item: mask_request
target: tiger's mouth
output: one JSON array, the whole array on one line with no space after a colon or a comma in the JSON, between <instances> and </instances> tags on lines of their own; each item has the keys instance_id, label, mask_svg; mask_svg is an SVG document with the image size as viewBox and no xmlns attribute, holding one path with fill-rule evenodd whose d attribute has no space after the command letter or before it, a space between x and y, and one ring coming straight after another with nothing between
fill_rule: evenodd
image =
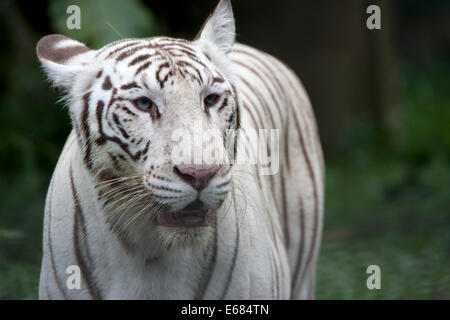
<instances>
[{"instance_id":1,"label":"tiger's mouth","mask_svg":"<svg viewBox=\"0 0 450 320\"><path fill-rule=\"evenodd\" d=\"M178 211L174 212L172 211L162 210L157 216L154 223L158 226L169 227L182 227L186 228L201 227L205 227L209 225L208 217L210 213L210 211L200 200L196 200L189 204L184 208Z\"/></svg>"}]
</instances>

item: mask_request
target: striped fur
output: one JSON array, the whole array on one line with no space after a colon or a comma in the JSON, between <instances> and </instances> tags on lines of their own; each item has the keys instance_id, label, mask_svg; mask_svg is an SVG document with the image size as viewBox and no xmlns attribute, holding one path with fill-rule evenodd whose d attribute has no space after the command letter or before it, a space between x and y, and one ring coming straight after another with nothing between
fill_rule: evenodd
<instances>
[{"instance_id":1,"label":"striped fur","mask_svg":"<svg viewBox=\"0 0 450 320\"><path fill-rule=\"evenodd\" d=\"M40 299L308 299L314 296L315 271L321 236L324 190L324 165L317 127L309 100L299 80L289 68L272 56L234 41L234 21L229 1L222 0L197 37L192 41L161 37L121 40L94 51L80 43L60 35L45 36L38 44L37 52L46 72L55 85L66 89L73 129L63 150L50 183L45 210L42 265L39 294ZM165 161L172 146L170 138L174 128L182 128L191 132L197 122L205 129L216 129L222 133L224 153L228 142L237 142L228 157L237 161L257 152L256 145L249 142L248 128L279 129L279 172L273 175L259 175L259 165L224 164L204 190L196 191L176 174L173 160ZM158 213L166 207L173 211L181 210L198 197L210 210L208 227L172 228L155 225ZM81 270L81 289L68 290L66 268L76 264ZM217 93L218 99L210 106L203 102L205 95ZM143 96L151 98L148 108L140 108ZM242 129L237 137L229 136L227 129Z\"/></svg>"}]
</instances>

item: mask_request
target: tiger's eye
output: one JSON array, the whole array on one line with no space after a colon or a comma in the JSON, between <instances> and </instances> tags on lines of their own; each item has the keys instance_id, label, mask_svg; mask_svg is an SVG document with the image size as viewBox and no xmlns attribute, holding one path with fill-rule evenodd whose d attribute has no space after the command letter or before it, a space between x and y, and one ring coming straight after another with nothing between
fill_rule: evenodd
<instances>
[{"instance_id":1,"label":"tiger's eye","mask_svg":"<svg viewBox=\"0 0 450 320\"><path fill-rule=\"evenodd\" d=\"M208 107L210 107L216 104L219 99L219 95L215 94L210 94L212 95L208 95L204 100L205 105Z\"/></svg>"},{"instance_id":2,"label":"tiger's eye","mask_svg":"<svg viewBox=\"0 0 450 320\"><path fill-rule=\"evenodd\" d=\"M144 97L142 97L135 100L135 104L140 108L144 110L148 110L152 105L152 101L148 98Z\"/></svg>"}]
</instances>

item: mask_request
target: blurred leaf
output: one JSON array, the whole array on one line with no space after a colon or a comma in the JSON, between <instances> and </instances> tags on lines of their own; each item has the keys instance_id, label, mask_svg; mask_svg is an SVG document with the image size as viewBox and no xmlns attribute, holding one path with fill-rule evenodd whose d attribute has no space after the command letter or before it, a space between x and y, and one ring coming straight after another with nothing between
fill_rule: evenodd
<instances>
[{"instance_id":1,"label":"blurred leaf","mask_svg":"<svg viewBox=\"0 0 450 320\"><path fill-rule=\"evenodd\" d=\"M151 11L138 0L120 1L122 0L80 0L75 2L72 0L51 0L49 4L49 14L53 27L56 32L66 35L74 39L87 44L90 48L97 49L111 42L125 38L136 37L147 37L154 36L157 32L155 19ZM69 30L66 25L66 20L71 15L66 13L67 7L74 4L79 5L81 13L81 29L77 29Z\"/></svg>"},{"instance_id":2,"label":"blurred leaf","mask_svg":"<svg viewBox=\"0 0 450 320\"><path fill-rule=\"evenodd\" d=\"M0 265L0 282L0 299L37 299L39 275L39 265L32 265L21 263L11 263L8 268L4 268Z\"/></svg>"},{"instance_id":3,"label":"blurred leaf","mask_svg":"<svg viewBox=\"0 0 450 320\"><path fill-rule=\"evenodd\" d=\"M0 240L4 239L13 240L20 239L24 237L24 236L23 232L16 230L12 230L0 229Z\"/></svg>"}]
</instances>

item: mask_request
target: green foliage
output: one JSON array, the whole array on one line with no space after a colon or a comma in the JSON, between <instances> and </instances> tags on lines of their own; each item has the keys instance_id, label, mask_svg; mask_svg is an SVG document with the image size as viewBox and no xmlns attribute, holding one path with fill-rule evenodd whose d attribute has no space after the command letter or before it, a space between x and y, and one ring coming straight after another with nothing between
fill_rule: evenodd
<instances>
[{"instance_id":1,"label":"green foliage","mask_svg":"<svg viewBox=\"0 0 450 320\"><path fill-rule=\"evenodd\" d=\"M450 136L449 132L450 118L450 94L449 73L450 65L445 63L441 63L433 66L430 70L419 72L407 67L404 76L405 89L409 93L405 98L404 113L407 133L406 137L405 150L413 158L419 162L428 160L435 155L438 154L449 159L450 155ZM414 77L414 82L408 81L409 77Z\"/></svg>"},{"instance_id":2,"label":"green foliage","mask_svg":"<svg viewBox=\"0 0 450 320\"><path fill-rule=\"evenodd\" d=\"M39 266L35 264L23 263L11 263L6 266L0 266L0 279L4 279L0 283L0 299L37 299L38 295Z\"/></svg>"},{"instance_id":3,"label":"green foliage","mask_svg":"<svg viewBox=\"0 0 450 320\"><path fill-rule=\"evenodd\" d=\"M96 49L101 47L109 43L123 38L138 37L149 37L157 34L157 28L153 14L138 0L130 0L126 1L116 0L98 0L94 1L86 0L80 0L75 3L71 0L51 0L49 3L49 15L51 19L54 30L77 40L88 44L91 48ZM80 6L81 16L81 29L77 29L69 30L66 25L67 14L65 14L67 7L73 4Z\"/></svg>"},{"instance_id":4,"label":"green foliage","mask_svg":"<svg viewBox=\"0 0 450 320\"><path fill-rule=\"evenodd\" d=\"M404 69L404 90L402 109L405 121L402 143L397 147L378 145L376 132L368 119L356 122L354 127L348 134L348 150L338 160L327 162L326 211L323 244L318 266L317 283L317 297L325 299L450 299L450 196L450 146L449 142L450 104L448 85L448 66L440 66L426 70ZM366 286L366 267L373 264L381 266L382 290L368 290Z\"/></svg>"},{"instance_id":5,"label":"green foliage","mask_svg":"<svg viewBox=\"0 0 450 320\"><path fill-rule=\"evenodd\" d=\"M0 192L1 196L0 207L0 299L25 299L37 297L37 285L41 255L41 246L42 222L45 194L52 170L69 130L70 123L66 112L61 105L55 105L57 95L49 88L34 56L34 51L24 52L22 58L15 54L8 57L9 64L1 71L8 80L6 90L0 94L0 118L4 120L0 128Z\"/></svg>"}]
</instances>

